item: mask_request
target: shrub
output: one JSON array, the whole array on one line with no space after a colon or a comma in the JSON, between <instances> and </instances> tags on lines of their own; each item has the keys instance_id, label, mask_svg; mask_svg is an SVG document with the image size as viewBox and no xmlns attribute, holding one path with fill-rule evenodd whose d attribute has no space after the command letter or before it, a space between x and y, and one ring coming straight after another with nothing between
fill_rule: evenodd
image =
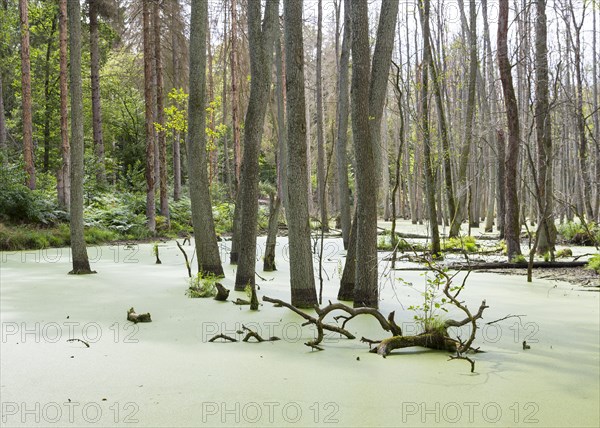
<instances>
[{"instance_id":1,"label":"shrub","mask_svg":"<svg viewBox=\"0 0 600 428\"><path fill-rule=\"evenodd\" d=\"M450 238L442 243L442 251L449 251L454 250L465 251L471 253L478 251L479 246L476 242L475 238L471 236L462 237Z\"/></svg>"},{"instance_id":2,"label":"shrub","mask_svg":"<svg viewBox=\"0 0 600 428\"><path fill-rule=\"evenodd\" d=\"M588 269L593 270L597 273L600 274L600 253L596 254L590 258L586 267Z\"/></svg>"},{"instance_id":3,"label":"shrub","mask_svg":"<svg viewBox=\"0 0 600 428\"><path fill-rule=\"evenodd\" d=\"M187 293L190 298L207 298L216 296L217 293L216 288L216 284L218 277L213 274L204 274L200 272L195 276L189 279L189 285L190 283Z\"/></svg>"}]
</instances>

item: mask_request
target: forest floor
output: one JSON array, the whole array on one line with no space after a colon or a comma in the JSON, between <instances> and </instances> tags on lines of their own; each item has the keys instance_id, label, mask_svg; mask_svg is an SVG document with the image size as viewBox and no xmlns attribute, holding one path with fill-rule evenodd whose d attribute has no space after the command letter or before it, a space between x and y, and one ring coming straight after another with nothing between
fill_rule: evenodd
<instances>
[{"instance_id":1,"label":"forest floor","mask_svg":"<svg viewBox=\"0 0 600 428\"><path fill-rule=\"evenodd\" d=\"M191 299L186 296L188 280L182 255L173 241L158 245L162 265L155 264L151 244L89 247L89 253L96 275L70 276L69 249L0 253L0 320L3 328L0 355L0 391L3 426L280 426L579 426L600 425L600 294L563 281L536 278L527 284L525 274L507 275L474 271L460 297L474 310L485 299L490 308L485 311L474 346L486 351L472 356L476 363L474 374L465 361L448 361L448 353L412 348L396 351L386 359L370 353L366 344L326 334L322 352L312 351L303 344L314 337L316 331L290 310L262 303L258 311L208 299ZM380 310L385 315L396 310L396 321L407 335L420 332L411 306L422 305L425 282L430 273L415 271L393 271L385 260L380 263ZM258 295L290 301L286 238L278 238L277 272L261 272L264 238L259 238ZM344 256L340 238L325 240L323 304L335 300ZM266 337L277 336L283 340L263 343L209 343L209 339L220 332L240 339L243 324ZM382 339L388 336L373 318L357 317L346 326L358 338ZM221 283L233 290L235 267L227 264L229 241L220 242L226 277ZM153 322L134 325L126 320L126 311L133 306L138 313L151 312ZM245 293L231 291L230 300L246 297ZM449 306L446 317L460 317L459 313ZM452 331L465 338L467 331ZM517 316L489 324L511 314ZM412 226L402 223L402 232ZM523 350L523 340L531 347ZM185 245L190 256L193 247Z\"/></svg>"}]
</instances>

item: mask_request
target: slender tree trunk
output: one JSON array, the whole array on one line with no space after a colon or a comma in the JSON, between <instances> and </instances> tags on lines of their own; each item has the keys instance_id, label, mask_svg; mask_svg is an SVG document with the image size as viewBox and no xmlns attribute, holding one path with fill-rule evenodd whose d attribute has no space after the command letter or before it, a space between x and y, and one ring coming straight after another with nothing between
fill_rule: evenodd
<instances>
[{"instance_id":1,"label":"slender tree trunk","mask_svg":"<svg viewBox=\"0 0 600 428\"><path fill-rule=\"evenodd\" d=\"M227 78L227 56L228 24L227 19L228 15L227 0L223 0L224 2L223 13L224 17L223 22L222 64L223 81L222 88L222 118L223 124L227 124L228 100L227 95L228 91ZM228 192L230 196L234 194L233 189L233 183L231 170L228 135L226 131L223 136L224 177L224 181L227 186Z\"/></svg>"},{"instance_id":2,"label":"slender tree trunk","mask_svg":"<svg viewBox=\"0 0 600 428\"><path fill-rule=\"evenodd\" d=\"M70 203L70 235L72 258L72 268L71 274L86 274L95 273L90 268L84 235L83 203L84 155L83 95L82 90L81 63L81 20L80 5L78 1L68 1L68 15L70 35L70 80L71 102L71 179L72 187Z\"/></svg>"},{"instance_id":3,"label":"slender tree trunk","mask_svg":"<svg viewBox=\"0 0 600 428\"><path fill-rule=\"evenodd\" d=\"M278 34L276 38L275 47L276 83L277 117L278 139L278 185L279 199L287 209L288 189L286 175L287 171L288 149L288 143L285 116L285 74L282 49L282 36L278 24L277 29Z\"/></svg>"},{"instance_id":4,"label":"slender tree trunk","mask_svg":"<svg viewBox=\"0 0 600 428\"><path fill-rule=\"evenodd\" d=\"M90 54L90 70L92 101L92 121L94 149L96 159L95 166L97 186L104 187L106 184L105 159L105 151L103 139L102 122L100 84L100 63L99 40L98 10L99 6L99 0L90 0L89 3Z\"/></svg>"},{"instance_id":5,"label":"slender tree trunk","mask_svg":"<svg viewBox=\"0 0 600 428\"><path fill-rule=\"evenodd\" d=\"M458 190L460 193L459 202L457 206L458 210L450 213L451 217L451 223L449 237L457 237L460 232L460 226L467 212L465 209L468 194L472 185L467 183L468 168L471 150L472 150L473 128L475 113L476 82L478 65L477 60L476 10L475 0L470 0L469 39L469 78L466 111L465 124L464 143L461 149L458 179Z\"/></svg>"},{"instance_id":6,"label":"slender tree trunk","mask_svg":"<svg viewBox=\"0 0 600 428\"><path fill-rule=\"evenodd\" d=\"M258 193L260 144L262 139L266 109L268 104L271 85L273 50L278 20L278 10L279 0L268 0L265 7L264 18L261 26L261 2L248 2L248 28L251 66L251 82L250 97L245 120L244 133L244 146L240 185L238 190L241 195L241 228L238 267L236 272L235 289L241 291L248 285L254 287L255 283L256 259L256 240L258 217Z\"/></svg>"},{"instance_id":7,"label":"slender tree trunk","mask_svg":"<svg viewBox=\"0 0 600 428\"><path fill-rule=\"evenodd\" d=\"M153 5L154 54L156 75L156 109L157 123L163 128L165 123L164 100L164 89L161 44L161 32L160 9L159 3L157 0ZM170 218L168 198L168 180L167 157L167 148L165 131L162 129L157 129L157 141L159 152L159 170L160 206L160 213L166 220L167 227L170 227Z\"/></svg>"},{"instance_id":8,"label":"slender tree trunk","mask_svg":"<svg viewBox=\"0 0 600 428\"><path fill-rule=\"evenodd\" d=\"M44 74L44 113L43 140L44 151L43 160L43 171L47 173L49 169L50 153L50 120L51 116L50 113L51 109L50 92L50 70L51 66L50 61L53 45L54 34L56 30L56 25L58 16L56 15L52 20L51 28L46 47Z\"/></svg>"},{"instance_id":9,"label":"slender tree trunk","mask_svg":"<svg viewBox=\"0 0 600 428\"><path fill-rule=\"evenodd\" d=\"M323 99L322 76L322 17L323 13L322 6L322 0L318 0L317 37L316 56L316 114L317 118L316 122L317 130L317 173L318 189L319 207L321 227L325 233L329 231L328 221L327 198L325 178L325 166L327 162L325 150L323 116Z\"/></svg>"},{"instance_id":10,"label":"slender tree trunk","mask_svg":"<svg viewBox=\"0 0 600 428\"><path fill-rule=\"evenodd\" d=\"M592 8L593 14L593 71L593 108L595 112L593 116L594 120L594 130L596 150L596 193L594 209L597 222L600 222L600 121L598 85L598 69L597 64L600 59L598 56L597 41L598 37L597 26L597 18L596 16L598 7ZM595 6L598 6L598 2L595 2Z\"/></svg>"},{"instance_id":11,"label":"slender tree trunk","mask_svg":"<svg viewBox=\"0 0 600 428\"><path fill-rule=\"evenodd\" d=\"M307 146L306 133L304 79L304 53L302 23L303 0L284 0L285 44L286 81L287 96L288 164L287 174L288 186L288 201L286 210L289 232L289 244L291 299L293 305L297 307L310 308L317 304L311 248L308 203Z\"/></svg>"},{"instance_id":12,"label":"slender tree trunk","mask_svg":"<svg viewBox=\"0 0 600 428\"><path fill-rule=\"evenodd\" d=\"M175 30L176 26L176 18L179 12L178 3L179 0L171 0L171 33L172 55L173 77L173 84L174 88L180 88L179 69L179 56L180 54L176 48L178 46L178 42L177 34ZM174 134L173 145L173 195L175 202L181 199L181 150L180 133L178 132Z\"/></svg>"},{"instance_id":13,"label":"slender tree trunk","mask_svg":"<svg viewBox=\"0 0 600 428\"><path fill-rule=\"evenodd\" d=\"M484 40L486 64L486 75L489 101L488 122L487 121L489 144L488 151L490 160L488 163L488 173L489 189L487 207L485 230L487 232L492 232L493 228L495 207L497 198L497 172L499 155L496 150L494 154L494 147L497 147L495 123L494 123L497 113L496 91L494 73L494 64L489 31L487 0L483 0L482 5L484 32ZM500 231L500 216L498 212L497 219L497 227Z\"/></svg>"},{"instance_id":14,"label":"slender tree trunk","mask_svg":"<svg viewBox=\"0 0 600 428\"><path fill-rule=\"evenodd\" d=\"M551 121L549 102L549 77L547 53L547 33L546 0L537 0L536 37L535 47L536 91L535 120L538 163L537 169L539 210L537 248L538 253L543 254L554 251L556 232L554 224L553 205L553 163Z\"/></svg>"},{"instance_id":15,"label":"slender tree trunk","mask_svg":"<svg viewBox=\"0 0 600 428\"><path fill-rule=\"evenodd\" d=\"M434 255L439 254L441 250L439 233L437 219L437 214L435 192L435 176L431 150L432 145L430 136L429 113L428 101L429 93L429 65L432 60L429 55L431 51L430 44L430 38L425 36L423 42L424 47L423 54L423 61L421 87L421 130L423 137L425 185L426 189L426 196L431 235L431 250ZM429 0L420 0L420 15L424 35L429 34L429 21L430 5Z\"/></svg>"},{"instance_id":16,"label":"slender tree trunk","mask_svg":"<svg viewBox=\"0 0 600 428\"><path fill-rule=\"evenodd\" d=\"M340 203L340 218L344 248L348 249L351 225L350 195L348 177L347 137L349 108L348 104L349 60L350 53L351 35L350 0L344 0L344 28L338 76L337 116L336 159L337 163L338 183L338 187Z\"/></svg>"},{"instance_id":17,"label":"slender tree trunk","mask_svg":"<svg viewBox=\"0 0 600 428\"><path fill-rule=\"evenodd\" d=\"M188 156L190 184L190 194L194 235L199 273L223 276L223 272L215 230L207 172L206 136L205 132L206 120L206 30L206 24L208 13L208 0L193 0L191 4L190 37L189 101L188 140Z\"/></svg>"},{"instance_id":18,"label":"slender tree trunk","mask_svg":"<svg viewBox=\"0 0 600 428\"><path fill-rule=\"evenodd\" d=\"M67 22L67 0L59 0L59 38L60 84L60 122L61 142L60 151L62 160L62 164L57 173L58 197L59 206L69 211L70 203L71 184L70 175L70 148L68 132L68 77L67 54L68 33Z\"/></svg>"},{"instance_id":19,"label":"slender tree trunk","mask_svg":"<svg viewBox=\"0 0 600 428\"><path fill-rule=\"evenodd\" d=\"M498 45L497 49L498 61L506 111L509 136L505 160L505 188L506 202L504 232L507 245L508 261L512 260L516 256L521 254L520 241L519 203L517 195L518 179L517 181L520 142L519 138L519 114L511 74L511 65L509 61L507 41L508 27L508 0L499 0L499 18L497 38Z\"/></svg>"},{"instance_id":20,"label":"slender tree trunk","mask_svg":"<svg viewBox=\"0 0 600 428\"><path fill-rule=\"evenodd\" d=\"M5 165L7 161L6 154L7 156L7 137L6 122L4 110L3 80L3 76L0 70L0 152L2 155L2 161Z\"/></svg>"},{"instance_id":21,"label":"slender tree trunk","mask_svg":"<svg viewBox=\"0 0 600 428\"><path fill-rule=\"evenodd\" d=\"M145 118L146 122L145 126L146 146L146 169L145 173L146 183L146 209L147 225L149 230L154 233L156 228L155 211L155 147L154 111L153 82L154 80L152 64L154 60L153 37L151 29L151 1L143 1L143 36L144 58L144 72Z\"/></svg>"},{"instance_id":22,"label":"slender tree trunk","mask_svg":"<svg viewBox=\"0 0 600 428\"><path fill-rule=\"evenodd\" d=\"M240 137L239 119L238 115L239 101L237 75L238 70L237 51L237 0L231 0L231 56L231 92L232 114L233 147L234 153L235 187L237 195L241 170L241 163L242 155Z\"/></svg>"},{"instance_id":23,"label":"slender tree trunk","mask_svg":"<svg viewBox=\"0 0 600 428\"><path fill-rule=\"evenodd\" d=\"M36 188L36 176L34 160L33 134L32 113L31 77L30 64L30 47L29 34L28 11L28 4L27 0L19 0L20 31L21 33L21 67L22 112L23 134L23 149L25 169L27 175L26 184L32 190Z\"/></svg>"}]
</instances>

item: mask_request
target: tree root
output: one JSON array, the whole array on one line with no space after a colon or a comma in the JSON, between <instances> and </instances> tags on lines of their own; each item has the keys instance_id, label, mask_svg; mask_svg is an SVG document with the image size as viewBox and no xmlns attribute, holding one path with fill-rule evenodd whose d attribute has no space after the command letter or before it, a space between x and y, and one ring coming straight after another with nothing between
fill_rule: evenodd
<instances>
[{"instance_id":1,"label":"tree root","mask_svg":"<svg viewBox=\"0 0 600 428\"><path fill-rule=\"evenodd\" d=\"M263 339L258 333L250 329L243 325L242 324L242 329L247 332L246 336L244 337L243 342L247 342L252 338L253 338L258 342L272 341L276 341L281 340L279 337L273 336L267 339Z\"/></svg>"},{"instance_id":2,"label":"tree root","mask_svg":"<svg viewBox=\"0 0 600 428\"><path fill-rule=\"evenodd\" d=\"M83 343L88 349L90 347L89 343L83 340L76 338L71 338L73 339L68 339L67 342L79 342Z\"/></svg>"},{"instance_id":3,"label":"tree root","mask_svg":"<svg viewBox=\"0 0 600 428\"><path fill-rule=\"evenodd\" d=\"M220 334L216 335L207 341L209 342L213 342L217 340L218 339L222 339L226 341L233 342L237 342L238 340L224 334Z\"/></svg>"},{"instance_id":4,"label":"tree root","mask_svg":"<svg viewBox=\"0 0 600 428\"><path fill-rule=\"evenodd\" d=\"M137 314L135 311L133 307L127 311L127 320L137 324L139 322L152 322L150 313L141 314Z\"/></svg>"}]
</instances>

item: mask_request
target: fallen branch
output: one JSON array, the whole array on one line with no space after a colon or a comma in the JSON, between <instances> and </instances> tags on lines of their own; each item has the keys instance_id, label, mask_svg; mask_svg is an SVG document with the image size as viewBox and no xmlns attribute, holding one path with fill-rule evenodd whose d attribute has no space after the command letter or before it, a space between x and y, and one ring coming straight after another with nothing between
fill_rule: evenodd
<instances>
[{"instance_id":1,"label":"fallen branch","mask_svg":"<svg viewBox=\"0 0 600 428\"><path fill-rule=\"evenodd\" d=\"M499 319L486 323L486 325L491 325L504 320L511 318L519 318L519 321L521 321L520 317L527 316L525 315L509 315Z\"/></svg>"},{"instance_id":2,"label":"fallen branch","mask_svg":"<svg viewBox=\"0 0 600 428\"><path fill-rule=\"evenodd\" d=\"M243 299L237 298L236 300L232 302L233 304L238 305L250 305L251 303L252 302Z\"/></svg>"},{"instance_id":3,"label":"fallen branch","mask_svg":"<svg viewBox=\"0 0 600 428\"><path fill-rule=\"evenodd\" d=\"M237 339L231 337L224 334L218 334L211 338L208 342L213 342L218 339L223 339L230 342L237 342Z\"/></svg>"},{"instance_id":4,"label":"fallen branch","mask_svg":"<svg viewBox=\"0 0 600 428\"><path fill-rule=\"evenodd\" d=\"M252 338L256 339L257 342L274 341L282 340L279 337L273 336L268 339L264 339L256 332L250 329L243 325L242 324L242 329L247 332L246 336L244 337L243 342L247 342Z\"/></svg>"},{"instance_id":5,"label":"fallen branch","mask_svg":"<svg viewBox=\"0 0 600 428\"><path fill-rule=\"evenodd\" d=\"M491 263L476 263L467 265L463 264L459 264L449 265L445 267L448 270L456 271L457 270L490 270L513 269L527 269L527 263L489 262ZM588 263L583 261L561 262L545 262L539 261L533 263L533 268L545 268L549 269L556 268L570 268L583 267ZM429 267L417 266L418 267L398 268L394 269L397 271L428 271L433 270Z\"/></svg>"},{"instance_id":6,"label":"fallen branch","mask_svg":"<svg viewBox=\"0 0 600 428\"><path fill-rule=\"evenodd\" d=\"M133 307L127 311L127 320L137 324L139 322L152 322L150 313L141 314L137 314L135 311Z\"/></svg>"}]
</instances>

